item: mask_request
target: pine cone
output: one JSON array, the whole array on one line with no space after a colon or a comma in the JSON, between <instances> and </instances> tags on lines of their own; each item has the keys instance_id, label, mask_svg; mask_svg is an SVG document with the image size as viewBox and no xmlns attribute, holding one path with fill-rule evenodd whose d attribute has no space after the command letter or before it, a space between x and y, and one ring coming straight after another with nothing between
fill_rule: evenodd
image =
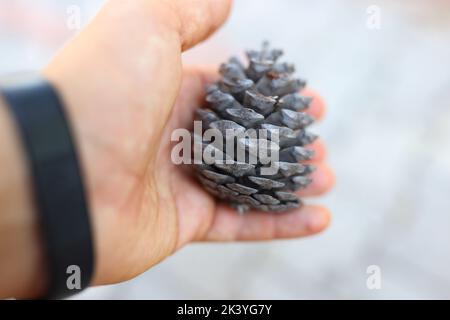
<instances>
[{"instance_id":1,"label":"pine cone","mask_svg":"<svg viewBox=\"0 0 450 320\"><path fill-rule=\"evenodd\" d=\"M268 43L264 42L261 51L246 51L249 62L247 69L235 56L220 66L221 80L216 84L209 86L206 91L206 100L210 109L198 109L197 116L202 122L202 129L215 129L225 134L226 129L241 131L252 129L266 129L268 134L264 137L259 133L254 139L231 139L225 138L219 143L206 141L197 136L195 140L203 152L208 149L215 155L219 154L226 162L202 163L196 165L198 178L206 190L217 197L228 202L240 212L255 209L265 211L282 211L299 207L302 201L292 192L310 185L311 179L307 176L315 169L311 165L298 163L312 158L314 152L303 147L318 138L304 129L313 122L313 118L303 112L309 105L312 99L299 93L305 85L305 81L291 77L295 68L292 64L276 62L282 54L282 50L270 49ZM279 152L279 160L268 164L259 153L254 151L264 147L266 154L271 155L275 152ZM246 160L253 158L253 162L238 160L235 155L230 155L229 150L239 150L244 150ZM263 174L261 169L271 166L276 167L277 172L270 175ZM235 143L237 147L226 149L229 143Z\"/></svg>"}]
</instances>

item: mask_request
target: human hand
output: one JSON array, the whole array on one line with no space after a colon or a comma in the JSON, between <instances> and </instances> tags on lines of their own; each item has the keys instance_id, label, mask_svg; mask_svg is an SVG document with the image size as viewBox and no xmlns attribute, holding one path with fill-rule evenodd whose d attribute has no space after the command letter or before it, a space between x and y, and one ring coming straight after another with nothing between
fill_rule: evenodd
<instances>
[{"instance_id":1,"label":"human hand","mask_svg":"<svg viewBox=\"0 0 450 320\"><path fill-rule=\"evenodd\" d=\"M264 240L305 236L322 231L329 223L329 212L321 206L305 206L298 210L276 214L252 212L241 216L225 205L217 204L182 167L174 165L170 159L171 146L170 135L175 128L191 127L195 109L201 104L205 85L214 81L217 73L206 67L182 67L181 53L204 39L224 22L230 9L230 0L195 1L181 0L136 0L130 1L110 0L92 22L60 52L44 71L47 78L60 90L72 123L85 174L95 238L97 263L93 284L113 283L129 279L141 273L190 242L206 241ZM322 143L317 141L309 147L315 149L313 183L299 194L303 196L321 195L333 185L333 175L324 163L325 151ZM324 114L324 105L319 96L308 88L303 93L315 96L309 111L317 120Z\"/></svg>"}]
</instances>

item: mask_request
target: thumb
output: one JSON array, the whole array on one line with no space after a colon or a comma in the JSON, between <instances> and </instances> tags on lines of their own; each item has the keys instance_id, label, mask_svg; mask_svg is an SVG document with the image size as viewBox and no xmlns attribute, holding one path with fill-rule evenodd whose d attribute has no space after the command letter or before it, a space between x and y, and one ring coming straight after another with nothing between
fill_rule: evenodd
<instances>
[{"instance_id":1,"label":"thumb","mask_svg":"<svg viewBox=\"0 0 450 320\"><path fill-rule=\"evenodd\" d=\"M229 14L232 1L228 0L171 0L167 1L156 1L160 5L166 5L171 15L177 16L169 21L175 21L175 27L179 34L181 47L183 51L195 45L205 39L223 24Z\"/></svg>"},{"instance_id":2,"label":"thumb","mask_svg":"<svg viewBox=\"0 0 450 320\"><path fill-rule=\"evenodd\" d=\"M205 39L223 24L228 16L231 8L232 0L136 0L132 1L114 0L110 0L104 8L104 12L110 12L109 18L119 20L123 18L132 17L137 20L141 18L146 19L151 26L157 25L161 26L160 31L166 32L167 28L176 33L178 40L183 51L195 45Z\"/></svg>"},{"instance_id":3,"label":"thumb","mask_svg":"<svg viewBox=\"0 0 450 320\"><path fill-rule=\"evenodd\" d=\"M166 121L176 97L181 78L181 51L189 48L206 38L224 22L230 10L232 0L109 0L89 25L74 39L67 44L58 54L44 71L47 77L58 87L69 104L76 105L77 113L85 109L87 114L92 114L91 110L120 114L123 111L116 111L131 102L144 107L151 114L142 118L158 120L156 125L148 125L160 133ZM119 127L128 122L118 118L118 123L104 125L110 127Z\"/></svg>"},{"instance_id":4,"label":"thumb","mask_svg":"<svg viewBox=\"0 0 450 320\"><path fill-rule=\"evenodd\" d=\"M231 9L231 0L208 0L210 1L198 0L194 1L190 0L178 0L173 2L175 2L180 20L179 30L181 45L183 51L190 48L208 37L218 28L224 23Z\"/></svg>"}]
</instances>

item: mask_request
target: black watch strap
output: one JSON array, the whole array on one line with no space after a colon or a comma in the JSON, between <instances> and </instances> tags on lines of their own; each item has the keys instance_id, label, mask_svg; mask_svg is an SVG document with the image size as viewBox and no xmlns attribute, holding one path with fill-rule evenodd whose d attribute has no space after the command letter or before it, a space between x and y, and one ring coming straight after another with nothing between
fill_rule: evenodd
<instances>
[{"instance_id":1,"label":"black watch strap","mask_svg":"<svg viewBox=\"0 0 450 320\"><path fill-rule=\"evenodd\" d=\"M56 92L49 83L38 76L34 75L1 81L0 90L16 121L18 130L21 136L33 179L34 195L37 210L40 216L40 220L48 273L47 277L48 281L47 294L44 298L54 299L62 298L79 292L88 286L93 272L94 264L94 254L91 229L88 212L88 206L82 176L75 146L68 121L65 114L63 105Z\"/></svg>"}]
</instances>

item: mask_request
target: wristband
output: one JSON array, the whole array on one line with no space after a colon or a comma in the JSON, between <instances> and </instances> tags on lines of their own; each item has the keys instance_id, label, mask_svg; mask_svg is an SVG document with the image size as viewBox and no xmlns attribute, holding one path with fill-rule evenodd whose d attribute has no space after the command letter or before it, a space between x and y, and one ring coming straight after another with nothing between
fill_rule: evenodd
<instances>
[{"instance_id":1,"label":"wristband","mask_svg":"<svg viewBox=\"0 0 450 320\"><path fill-rule=\"evenodd\" d=\"M48 273L48 284L45 298L52 299L63 298L79 292L88 286L93 272L94 264L94 258L91 229L88 212L88 207L80 168L75 146L61 100L56 92L49 83L38 77L34 76L1 83L0 90L15 120L22 139L25 152L27 156L34 189L34 198L41 228Z\"/></svg>"}]
</instances>

